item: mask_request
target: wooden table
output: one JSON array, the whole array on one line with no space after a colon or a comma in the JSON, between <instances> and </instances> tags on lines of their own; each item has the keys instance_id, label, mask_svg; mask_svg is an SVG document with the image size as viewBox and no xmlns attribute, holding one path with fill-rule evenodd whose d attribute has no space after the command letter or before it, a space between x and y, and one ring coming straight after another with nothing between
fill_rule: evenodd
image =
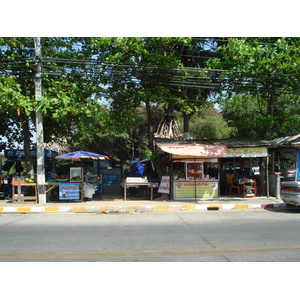
<instances>
[{"instance_id":1,"label":"wooden table","mask_svg":"<svg viewBox=\"0 0 300 300\"><path fill-rule=\"evenodd\" d=\"M37 184L35 183L12 183L12 204L16 199L16 202L25 202L25 200L34 200L32 201L36 203L38 202L37 189ZM26 196L22 195L21 187L25 187L23 186L33 187L34 192L34 196ZM15 188L17 188L17 194L15 194Z\"/></svg>"},{"instance_id":2,"label":"wooden table","mask_svg":"<svg viewBox=\"0 0 300 300\"><path fill-rule=\"evenodd\" d=\"M127 187L130 186L147 186L151 188L150 196L150 200L153 200L153 187L157 185L156 183L150 182L124 182L124 201L126 201L126 195Z\"/></svg>"}]
</instances>

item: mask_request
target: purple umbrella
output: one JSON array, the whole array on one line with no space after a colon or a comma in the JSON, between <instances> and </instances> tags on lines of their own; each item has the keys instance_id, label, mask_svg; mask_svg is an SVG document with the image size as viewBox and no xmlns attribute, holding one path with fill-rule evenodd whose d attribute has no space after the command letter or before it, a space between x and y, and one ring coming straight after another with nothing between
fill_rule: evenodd
<instances>
[{"instance_id":1,"label":"purple umbrella","mask_svg":"<svg viewBox=\"0 0 300 300\"><path fill-rule=\"evenodd\" d=\"M109 159L109 157L105 155L95 153L86 151L79 150L81 151L77 151L61 155L55 157L55 159L70 160L79 161L82 159L87 159L100 160L104 160Z\"/></svg>"}]
</instances>

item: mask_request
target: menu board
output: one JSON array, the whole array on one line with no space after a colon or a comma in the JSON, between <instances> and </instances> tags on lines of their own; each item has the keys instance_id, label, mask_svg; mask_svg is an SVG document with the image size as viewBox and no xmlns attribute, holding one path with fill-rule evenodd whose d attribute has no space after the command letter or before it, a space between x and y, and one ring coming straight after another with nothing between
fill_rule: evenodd
<instances>
[{"instance_id":1,"label":"menu board","mask_svg":"<svg viewBox=\"0 0 300 300\"><path fill-rule=\"evenodd\" d=\"M79 184L73 183L61 183L63 184L59 184L59 200L76 200L80 198Z\"/></svg>"}]
</instances>

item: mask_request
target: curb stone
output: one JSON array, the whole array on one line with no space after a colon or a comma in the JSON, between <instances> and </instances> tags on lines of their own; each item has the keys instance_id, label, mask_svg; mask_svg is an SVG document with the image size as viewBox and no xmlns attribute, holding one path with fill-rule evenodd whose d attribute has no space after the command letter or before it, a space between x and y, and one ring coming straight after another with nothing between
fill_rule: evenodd
<instances>
[{"instance_id":1,"label":"curb stone","mask_svg":"<svg viewBox=\"0 0 300 300\"><path fill-rule=\"evenodd\" d=\"M233 209L237 210L254 209L283 209L291 206L284 203L278 203L258 204L254 203L246 204L236 204L229 203L225 204L199 204L169 205L165 204L159 205L148 205L142 206L138 205L134 206L133 205L125 206L97 206L93 207L89 206L61 206L63 207L55 206L11 206L7 206L0 207L0 214L3 213L63 213L67 212L80 213L90 212L103 213L114 213L143 212L175 211L194 211L217 210L228 210Z\"/></svg>"}]
</instances>

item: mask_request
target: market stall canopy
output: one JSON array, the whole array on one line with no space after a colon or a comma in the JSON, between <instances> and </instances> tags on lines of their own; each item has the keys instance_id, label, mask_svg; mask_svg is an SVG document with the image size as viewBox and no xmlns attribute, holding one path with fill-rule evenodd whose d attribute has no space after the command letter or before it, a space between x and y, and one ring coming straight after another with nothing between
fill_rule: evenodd
<instances>
[{"instance_id":1,"label":"market stall canopy","mask_svg":"<svg viewBox=\"0 0 300 300\"><path fill-rule=\"evenodd\" d=\"M79 150L81 151L77 151L61 155L55 157L56 159L80 161L82 159L86 159L101 160L105 160L109 159L109 157L105 155L90 152Z\"/></svg>"},{"instance_id":2,"label":"market stall canopy","mask_svg":"<svg viewBox=\"0 0 300 300\"><path fill-rule=\"evenodd\" d=\"M187 144L181 144L177 143L179 144L170 144L160 145L161 150L163 151L174 155L183 156L203 157L212 158L220 157L223 155L227 154L229 150L228 149L225 145L211 145L191 143Z\"/></svg>"}]
</instances>

